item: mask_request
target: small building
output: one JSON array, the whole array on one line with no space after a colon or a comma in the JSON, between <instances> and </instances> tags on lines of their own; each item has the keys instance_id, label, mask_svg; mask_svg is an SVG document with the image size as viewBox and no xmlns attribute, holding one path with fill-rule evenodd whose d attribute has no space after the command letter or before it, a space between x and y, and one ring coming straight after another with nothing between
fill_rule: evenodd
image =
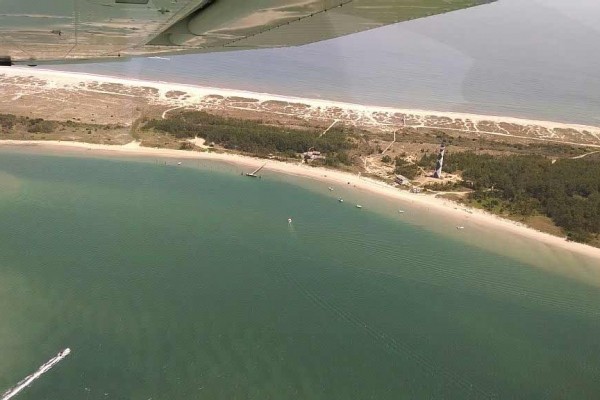
<instances>
[{"instance_id":1,"label":"small building","mask_svg":"<svg viewBox=\"0 0 600 400\"><path fill-rule=\"evenodd\" d=\"M317 159L325 159L325 155L324 157L321 153L322 152L312 150L302 153L303 159L307 161L313 161Z\"/></svg>"}]
</instances>

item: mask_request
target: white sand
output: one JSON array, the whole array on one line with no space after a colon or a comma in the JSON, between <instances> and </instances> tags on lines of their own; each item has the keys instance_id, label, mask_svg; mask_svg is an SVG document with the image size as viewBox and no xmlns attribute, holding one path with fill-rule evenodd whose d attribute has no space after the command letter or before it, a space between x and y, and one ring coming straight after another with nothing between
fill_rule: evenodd
<instances>
[{"instance_id":1,"label":"white sand","mask_svg":"<svg viewBox=\"0 0 600 400\"><path fill-rule=\"evenodd\" d=\"M519 237L532 239L539 243L545 244L553 247L568 250L586 256L600 259L600 249L579 243L570 242L565 239L535 230L513 221L504 219L477 209L468 209L444 199L436 198L430 195L410 193L378 181L339 171L313 167L302 164L295 164L269 160L266 166L265 170L323 181L329 184L352 185L358 189L440 212L449 216L464 217L468 215L470 223L485 227L503 230ZM264 164L265 160L241 155L206 152L200 152L140 147L138 142L133 142L126 145L103 145L63 141L36 141L0 140L0 146L38 146L48 148L79 149L92 151L96 154L112 155L126 155L156 157L167 157L182 160L193 159L222 161L255 168Z\"/></svg>"},{"instance_id":2,"label":"white sand","mask_svg":"<svg viewBox=\"0 0 600 400\"><path fill-rule=\"evenodd\" d=\"M20 67L12 67L0 70L0 74L15 77L32 77L47 80L46 88L68 88L77 89L80 82L95 83L108 83L119 84L131 87L148 87L157 89L159 93L159 102L166 104L178 105L174 108L197 105L201 100L208 96L214 95L226 97L238 97L255 99L260 102L271 101L276 101L305 104L315 109L337 108L354 112L360 115L373 115L373 113L408 114L420 117L434 116L455 119L468 120L477 123L483 121L498 122L528 126L536 126L549 129L573 129L581 132L585 131L600 140L600 127L557 122L499 116L400 108L356 104L320 99L314 99L229 89L163 82L158 82L82 73L78 73ZM167 98L166 93L172 91L184 91L190 96L184 100Z\"/></svg>"}]
</instances>

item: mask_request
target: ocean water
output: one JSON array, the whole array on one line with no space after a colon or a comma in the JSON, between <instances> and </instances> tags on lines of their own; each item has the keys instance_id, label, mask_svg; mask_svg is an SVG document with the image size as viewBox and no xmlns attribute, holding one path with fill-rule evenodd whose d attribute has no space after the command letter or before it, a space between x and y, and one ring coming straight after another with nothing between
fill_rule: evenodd
<instances>
[{"instance_id":1,"label":"ocean water","mask_svg":"<svg viewBox=\"0 0 600 400\"><path fill-rule=\"evenodd\" d=\"M205 162L186 162L178 168L173 161L88 158L3 149L0 160L0 392L8 388L67 346L73 353L23 392L18 399L365 399L595 398L599 392L600 279L584 279L568 271L599 266L571 257L547 257L531 244L534 255L527 263L506 247L492 252L453 235L437 231L408 203L403 218L388 209L393 206L348 187L329 192L325 184L265 172L262 179L253 180L240 175L241 167ZM352 205L359 201L365 206L360 211ZM337 203L339 193L349 201Z\"/></svg>"},{"instance_id":2,"label":"ocean water","mask_svg":"<svg viewBox=\"0 0 600 400\"><path fill-rule=\"evenodd\" d=\"M329 99L364 104L521 117L600 126L600 29L597 22L600 17L600 2L593 0L500 0L495 3L447 14L407 22L346 37L295 48L276 49L171 57L169 61L158 59L136 59L129 62L55 67L64 70L257 91L304 97Z\"/></svg>"}]
</instances>

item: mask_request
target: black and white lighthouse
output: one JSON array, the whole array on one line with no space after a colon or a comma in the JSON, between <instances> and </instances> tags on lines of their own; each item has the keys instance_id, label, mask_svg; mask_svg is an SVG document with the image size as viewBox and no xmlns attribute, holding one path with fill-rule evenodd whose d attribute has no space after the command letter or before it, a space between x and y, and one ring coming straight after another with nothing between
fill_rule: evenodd
<instances>
[{"instance_id":1,"label":"black and white lighthouse","mask_svg":"<svg viewBox=\"0 0 600 400\"><path fill-rule=\"evenodd\" d=\"M433 176L435 178L441 179L444 157L445 149L445 145L443 144L441 145L435 169Z\"/></svg>"}]
</instances>

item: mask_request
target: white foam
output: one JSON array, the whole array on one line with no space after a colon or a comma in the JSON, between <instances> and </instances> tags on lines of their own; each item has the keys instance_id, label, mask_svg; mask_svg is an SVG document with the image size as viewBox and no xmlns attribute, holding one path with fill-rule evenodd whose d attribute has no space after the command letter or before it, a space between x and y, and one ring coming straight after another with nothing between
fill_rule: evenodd
<instances>
[{"instance_id":1,"label":"white foam","mask_svg":"<svg viewBox=\"0 0 600 400\"><path fill-rule=\"evenodd\" d=\"M57 355L49 360L44 364L35 372L22 380L14 387L8 390L2 394L1 400L8 400L15 396L24 389L31 384L42 375L47 372L53 367L65 358L72 351L68 348L66 348Z\"/></svg>"}]
</instances>

